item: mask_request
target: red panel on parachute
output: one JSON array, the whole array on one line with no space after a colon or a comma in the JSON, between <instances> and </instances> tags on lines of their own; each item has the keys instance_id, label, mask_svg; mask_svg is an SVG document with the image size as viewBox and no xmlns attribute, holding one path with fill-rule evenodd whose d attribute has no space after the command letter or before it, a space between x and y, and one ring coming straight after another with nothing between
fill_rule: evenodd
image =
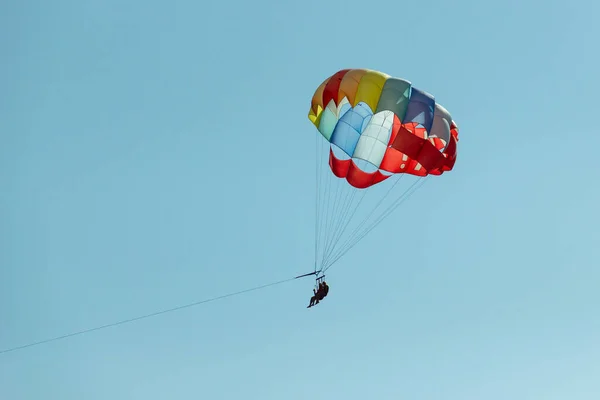
<instances>
[{"instance_id":1,"label":"red panel on parachute","mask_svg":"<svg viewBox=\"0 0 600 400\"><path fill-rule=\"evenodd\" d=\"M444 152L441 154L442 143L440 139L433 138L433 144L431 139L426 139L426 134L423 128L418 127L416 123L408 123L401 126L390 147L386 152L381 168L393 172L403 172L418 176L435 175L439 175L452 169L454 165L456 157L457 141L458 131L456 125L452 125L450 141ZM398 153L393 151L392 149L405 154L410 158L406 171L398 168Z\"/></svg>"},{"instance_id":2,"label":"red panel on parachute","mask_svg":"<svg viewBox=\"0 0 600 400\"><path fill-rule=\"evenodd\" d=\"M382 174L379 170L371 173L361 170L352 159L341 160L336 157L331 149L330 150L329 164L334 175L340 178L345 178L349 184L357 188L362 189L369 187L383 181L390 177Z\"/></svg>"},{"instance_id":3,"label":"red panel on parachute","mask_svg":"<svg viewBox=\"0 0 600 400\"><path fill-rule=\"evenodd\" d=\"M331 100L334 100L334 104L335 102L337 106L337 101L338 93L342 79L349 69L345 69L338 72L331 77L325 87L323 93L323 107L327 107L327 106Z\"/></svg>"},{"instance_id":4,"label":"red panel on parachute","mask_svg":"<svg viewBox=\"0 0 600 400\"><path fill-rule=\"evenodd\" d=\"M412 123L401 126L391 147L405 154L410 158L416 160L426 139L418 136L413 133L416 126Z\"/></svg>"},{"instance_id":5,"label":"red panel on parachute","mask_svg":"<svg viewBox=\"0 0 600 400\"><path fill-rule=\"evenodd\" d=\"M387 171L391 173L399 173L404 171L401 166L404 162L405 165L407 161L403 160L404 154L397 150L391 147L388 147L384 155L382 162L381 161L380 169Z\"/></svg>"}]
</instances>

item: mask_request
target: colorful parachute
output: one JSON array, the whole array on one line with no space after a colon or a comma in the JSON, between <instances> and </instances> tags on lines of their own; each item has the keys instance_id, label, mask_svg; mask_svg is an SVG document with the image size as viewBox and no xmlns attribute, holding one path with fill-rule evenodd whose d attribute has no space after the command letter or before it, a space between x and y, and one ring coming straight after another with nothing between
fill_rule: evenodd
<instances>
[{"instance_id":1,"label":"colorful parachute","mask_svg":"<svg viewBox=\"0 0 600 400\"><path fill-rule=\"evenodd\" d=\"M407 80L393 77L381 72L367 69L346 69L335 73L324 81L314 93L308 117L326 140L328 164L333 176L344 179L348 184L333 188L335 182L323 185L323 181L332 176L319 176L319 170L326 161L317 159L317 213L315 256L315 271L327 269L360 240L407 197L405 192L368 226L367 222L392 191L391 187L385 196L376 196L377 204L340 247L340 240L363 201L364 193L359 194L360 200L356 206L352 204L358 192L371 192L382 182L393 176L411 175L421 178L430 175L439 175L453 169L457 155L458 127L447 110L435 101L432 95L416 88ZM323 259L319 260L320 249Z\"/></svg>"},{"instance_id":2,"label":"colorful parachute","mask_svg":"<svg viewBox=\"0 0 600 400\"><path fill-rule=\"evenodd\" d=\"M458 130L448 111L435 101L433 96L412 86L410 82L376 71L361 69L347 69L338 72L324 81L313 95L309 118L326 140L331 143L330 166L333 173L340 178L345 178L354 187L365 188L387 179L391 174L404 173L420 176L439 175L453 168L456 158ZM373 172L367 172L359 168L354 160L364 160L378 169ZM340 159L333 152L334 145L350 159Z\"/></svg>"}]
</instances>

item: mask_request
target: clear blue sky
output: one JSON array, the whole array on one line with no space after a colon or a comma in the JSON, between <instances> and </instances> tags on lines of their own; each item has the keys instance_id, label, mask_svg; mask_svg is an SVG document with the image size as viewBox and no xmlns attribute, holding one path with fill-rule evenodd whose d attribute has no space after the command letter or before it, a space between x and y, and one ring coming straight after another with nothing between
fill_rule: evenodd
<instances>
[{"instance_id":1,"label":"clear blue sky","mask_svg":"<svg viewBox=\"0 0 600 400\"><path fill-rule=\"evenodd\" d=\"M297 281L189 309L0 356L0 398L10 400L261 399L586 400L600 397L599 185L597 95L600 88L598 1L379 1L369 8L364 1L243 2L153 1L4 1L0 8L0 343L3 349L294 276L312 270L314 247L314 128L306 117L312 93L323 79L341 68L370 68L408 79L433 95L453 114L461 129L456 170L432 180L329 271L330 295L324 303L307 311L312 280ZM396 233L408 227L415 236Z\"/></svg>"}]
</instances>

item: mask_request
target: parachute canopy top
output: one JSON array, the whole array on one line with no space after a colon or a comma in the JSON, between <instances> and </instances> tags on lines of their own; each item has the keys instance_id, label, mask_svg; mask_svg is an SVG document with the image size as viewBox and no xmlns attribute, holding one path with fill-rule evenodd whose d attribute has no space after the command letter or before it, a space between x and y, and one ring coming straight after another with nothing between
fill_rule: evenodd
<instances>
[{"instance_id":1,"label":"parachute canopy top","mask_svg":"<svg viewBox=\"0 0 600 400\"><path fill-rule=\"evenodd\" d=\"M416 88L408 80L392 77L382 72L366 69L346 69L337 72L325 80L314 92L308 117L322 135L330 144L329 165L334 175L347 180L350 185L363 190L399 173L421 176L438 175L453 169L457 155L458 127L448 111L434 100L434 96ZM358 160L366 162L374 171L369 171L359 167Z\"/></svg>"}]
</instances>

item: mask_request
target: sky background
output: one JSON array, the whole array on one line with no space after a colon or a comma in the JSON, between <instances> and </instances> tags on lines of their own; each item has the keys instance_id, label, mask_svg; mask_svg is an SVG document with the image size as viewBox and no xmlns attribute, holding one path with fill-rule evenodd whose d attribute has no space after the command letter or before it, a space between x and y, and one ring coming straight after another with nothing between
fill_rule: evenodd
<instances>
[{"instance_id":1,"label":"sky background","mask_svg":"<svg viewBox=\"0 0 600 400\"><path fill-rule=\"evenodd\" d=\"M288 278L312 270L314 261L315 131L307 117L312 93L325 78L342 68L371 68L404 78L431 94L452 113L460 128L459 156L454 171L430 181L329 271L330 295L318 308L306 309L313 281L299 280L150 319L0 355L0 398L8 400L302 399L589 400L600 397L599 178L596 94L600 88L598 1L433 1L423 2L365 1L229 2L110 0L6 1L0 7L0 350Z\"/></svg>"}]
</instances>

